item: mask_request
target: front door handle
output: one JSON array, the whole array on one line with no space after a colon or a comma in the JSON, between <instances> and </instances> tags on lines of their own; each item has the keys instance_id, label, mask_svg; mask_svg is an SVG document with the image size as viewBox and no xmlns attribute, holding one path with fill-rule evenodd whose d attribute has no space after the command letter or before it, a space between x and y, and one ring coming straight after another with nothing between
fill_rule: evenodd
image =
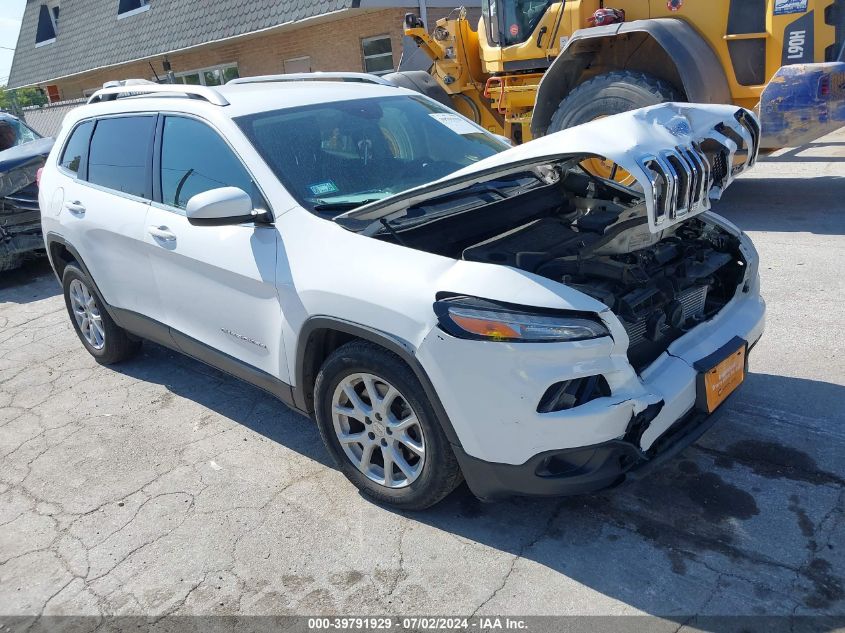
<instances>
[{"instance_id":1,"label":"front door handle","mask_svg":"<svg viewBox=\"0 0 845 633\"><path fill-rule=\"evenodd\" d=\"M84 206L78 201L69 201L65 203L65 208L70 212L75 215L80 216L84 215L86 210Z\"/></svg>"},{"instance_id":2,"label":"front door handle","mask_svg":"<svg viewBox=\"0 0 845 633\"><path fill-rule=\"evenodd\" d=\"M177 236L169 230L167 226L149 226L147 230L150 235L155 238L159 240L166 241L175 241Z\"/></svg>"}]
</instances>

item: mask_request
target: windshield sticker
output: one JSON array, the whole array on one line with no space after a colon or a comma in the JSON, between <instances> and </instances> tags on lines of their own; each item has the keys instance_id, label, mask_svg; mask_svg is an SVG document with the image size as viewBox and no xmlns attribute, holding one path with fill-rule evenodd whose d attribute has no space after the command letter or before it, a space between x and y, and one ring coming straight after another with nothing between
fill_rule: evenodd
<instances>
[{"instance_id":1,"label":"windshield sticker","mask_svg":"<svg viewBox=\"0 0 845 633\"><path fill-rule=\"evenodd\" d=\"M459 115L448 113L430 113L429 116L458 134L464 135L469 134L476 134L480 132L478 128L470 122Z\"/></svg>"},{"instance_id":2,"label":"windshield sticker","mask_svg":"<svg viewBox=\"0 0 845 633\"><path fill-rule=\"evenodd\" d=\"M774 14L779 15L799 13L803 13L807 11L808 5L808 0L775 0Z\"/></svg>"},{"instance_id":3,"label":"windshield sticker","mask_svg":"<svg viewBox=\"0 0 845 633\"><path fill-rule=\"evenodd\" d=\"M316 196L329 194L333 193L337 193L339 189L333 181L329 181L308 185L308 189L310 190L312 194Z\"/></svg>"}]
</instances>

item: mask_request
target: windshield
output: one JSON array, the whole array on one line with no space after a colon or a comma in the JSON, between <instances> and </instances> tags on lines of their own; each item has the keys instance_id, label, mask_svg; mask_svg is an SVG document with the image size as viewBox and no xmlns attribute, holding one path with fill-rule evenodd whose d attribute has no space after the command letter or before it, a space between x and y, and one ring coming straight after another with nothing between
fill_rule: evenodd
<instances>
[{"instance_id":1,"label":"windshield","mask_svg":"<svg viewBox=\"0 0 845 633\"><path fill-rule=\"evenodd\" d=\"M435 180L508 148L504 142L451 111L422 97L399 96L382 99L360 99L264 112L237 118L236 122L279 179L300 204L321 214L335 215Z\"/></svg>"},{"instance_id":2,"label":"windshield","mask_svg":"<svg viewBox=\"0 0 845 633\"><path fill-rule=\"evenodd\" d=\"M522 43L528 39L536 28L547 10L554 0L483 0L482 5L488 30L489 36L493 43L500 43L506 46Z\"/></svg>"},{"instance_id":3,"label":"windshield","mask_svg":"<svg viewBox=\"0 0 845 633\"><path fill-rule=\"evenodd\" d=\"M0 152L41 138L41 136L19 121L11 118L0 118Z\"/></svg>"}]
</instances>

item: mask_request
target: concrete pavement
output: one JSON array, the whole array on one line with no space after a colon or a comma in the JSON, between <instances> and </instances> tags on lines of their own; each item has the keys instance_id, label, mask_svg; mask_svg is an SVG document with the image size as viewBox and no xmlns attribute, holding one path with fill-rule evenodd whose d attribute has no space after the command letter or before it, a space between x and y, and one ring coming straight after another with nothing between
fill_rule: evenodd
<instances>
[{"instance_id":1,"label":"concrete pavement","mask_svg":"<svg viewBox=\"0 0 845 633\"><path fill-rule=\"evenodd\" d=\"M769 306L768 330L751 355L751 374L743 390L727 406L724 419L679 458L640 483L595 496L560 500L517 500L490 505L477 502L464 487L431 511L414 514L393 513L365 501L329 463L313 424L256 389L151 343L138 358L113 368L100 367L85 352L72 331L57 285L46 265L34 264L0 279L0 615L78 614L517 614L652 614L666 617L665 631L696 625L695 615L845 615L845 315L845 130L801 150L779 152L734 186L718 209L753 236L761 255L764 293Z\"/></svg>"}]
</instances>

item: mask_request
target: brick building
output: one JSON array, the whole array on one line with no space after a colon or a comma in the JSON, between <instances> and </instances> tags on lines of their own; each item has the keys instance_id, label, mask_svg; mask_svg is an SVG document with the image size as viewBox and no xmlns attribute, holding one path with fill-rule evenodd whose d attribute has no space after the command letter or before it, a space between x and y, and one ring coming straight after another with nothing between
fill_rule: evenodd
<instances>
[{"instance_id":1,"label":"brick building","mask_svg":"<svg viewBox=\"0 0 845 633\"><path fill-rule=\"evenodd\" d=\"M9 80L9 87L39 86L45 90L51 102L77 99L88 95L107 81L127 78L164 79L168 62L177 82L216 85L234 77L323 70L386 73L398 67L404 48L413 53L402 33L403 15L410 10L424 17L429 25L452 10L456 0L28 0ZM479 0L463 3L477 8Z\"/></svg>"}]
</instances>

